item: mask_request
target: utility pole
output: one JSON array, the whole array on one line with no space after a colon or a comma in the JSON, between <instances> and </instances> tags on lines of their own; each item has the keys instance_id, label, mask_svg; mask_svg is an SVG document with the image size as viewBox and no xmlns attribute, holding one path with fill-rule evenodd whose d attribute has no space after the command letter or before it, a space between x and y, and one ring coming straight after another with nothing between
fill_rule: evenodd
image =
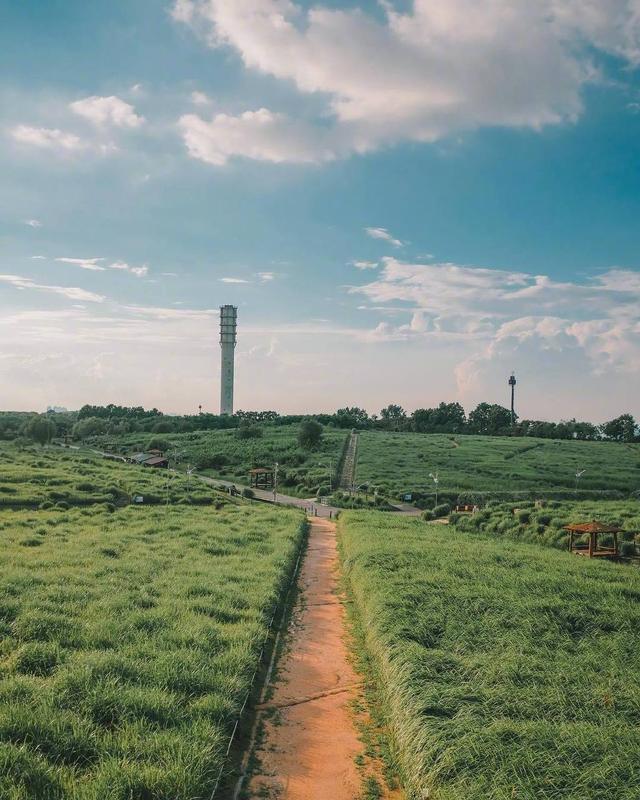
<instances>
[{"instance_id":1,"label":"utility pole","mask_svg":"<svg viewBox=\"0 0 640 800\"><path fill-rule=\"evenodd\" d=\"M277 503L277 497L278 475L279 463L275 461L274 470L273 493L273 499L274 503Z\"/></svg>"},{"instance_id":2,"label":"utility pole","mask_svg":"<svg viewBox=\"0 0 640 800\"><path fill-rule=\"evenodd\" d=\"M509 379L508 383L511 388L511 426L513 427L515 423L515 388L517 383L516 378L514 373L512 373Z\"/></svg>"},{"instance_id":3,"label":"utility pole","mask_svg":"<svg viewBox=\"0 0 640 800\"><path fill-rule=\"evenodd\" d=\"M435 474L431 473L429 475L433 480L435 487L435 504L437 507L438 503L438 492L439 476L438 478L439 473L437 471Z\"/></svg>"}]
</instances>

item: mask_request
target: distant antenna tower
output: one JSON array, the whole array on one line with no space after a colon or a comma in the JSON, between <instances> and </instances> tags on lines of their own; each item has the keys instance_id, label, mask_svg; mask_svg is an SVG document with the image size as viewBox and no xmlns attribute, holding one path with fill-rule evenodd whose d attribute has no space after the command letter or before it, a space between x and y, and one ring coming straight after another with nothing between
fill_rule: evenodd
<instances>
[{"instance_id":1,"label":"distant antenna tower","mask_svg":"<svg viewBox=\"0 0 640 800\"><path fill-rule=\"evenodd\" d=\"M509 379L508 383L511 388L511 425L513 426L515 423L515 389L517 381L514 373L512 373Z\"/></svg>"},{"instance_id":2,"label":"distant antenna tower","mask_svg":"<svg viewBox=\"0 0 640 800\"><path fill-rule=\"evenodd\" d=\"M221 379L220 414L233 415L234 393L234 353L237 340L237 307L230 305L220 306L220 334L221 356Z\"/></svg>"}]
</instances>

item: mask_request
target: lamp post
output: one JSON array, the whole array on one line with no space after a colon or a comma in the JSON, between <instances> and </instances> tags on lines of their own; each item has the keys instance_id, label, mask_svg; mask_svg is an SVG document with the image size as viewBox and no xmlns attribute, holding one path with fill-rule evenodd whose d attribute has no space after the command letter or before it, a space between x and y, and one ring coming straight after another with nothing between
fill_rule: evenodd
<instances>
[{"instance_id":1,"label":"lamp post","mask_svg":"<svg viewBox=\"0 0 640 800\"><path fill-rule=\"evenodd\" d=\"M439 474L437 471L435 474L431 473L429 473L429 478L430 476L433 480L435 487L435 504L437 507L438 503L438 494Z\"/></svg>"},{"instance_id":2,"label":"lamp post","mask_svg":"<svg viewBox=\"0 0 640 800\"><path fill-rule=\"evenodd\" d=\"M582 477L586 472L586 469L582 469L584 470L580 470L575 473L575 493L577 497L579 486L579 482Z\"/></svg>"},{"instance_id":3,"label":"lamp post","mask_svg":"<svg viewBox=\"0 0 640 800\"><path fill-rule=\"evenodd\" d=\"M277 495L278 475L279 463L275 461L274 468L273 493L273 499L274 503L277 503Z\"/></svg>"},{"instance_id":4,"label":"lamp post","mask_svg":"<svg viewBox=\"0 0 640 800\"><path fill-rule=\"evenodd\" d=\"M191 476L195 470L195 467L193 467L189 464L188 463L186 471L187 479L187 490L190 497L190 484Z\"/></svg>"}]
</instances>

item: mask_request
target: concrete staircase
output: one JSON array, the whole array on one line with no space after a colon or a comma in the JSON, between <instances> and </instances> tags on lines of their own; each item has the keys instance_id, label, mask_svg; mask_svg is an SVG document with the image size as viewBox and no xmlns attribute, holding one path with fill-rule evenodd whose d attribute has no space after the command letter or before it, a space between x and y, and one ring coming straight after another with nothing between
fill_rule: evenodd
<instances>
[{"instance_id":1,"label":"concrete staircase","mask_svg":"<svg viewBox=\"0 0 640 800\"><path fill-rule=\"evenodd\" d=\"M343 460L342 469L339 481L339 488L343 490L350 490L354 485L356 478L358 435L354 430L350 435Z\"/></svg>"}]
</instances>

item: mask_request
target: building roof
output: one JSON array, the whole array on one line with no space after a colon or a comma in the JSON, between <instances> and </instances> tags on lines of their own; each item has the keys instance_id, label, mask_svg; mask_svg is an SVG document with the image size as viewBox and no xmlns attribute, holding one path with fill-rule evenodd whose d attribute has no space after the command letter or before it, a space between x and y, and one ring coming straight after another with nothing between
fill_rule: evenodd
<instances>
[{"instance_id":1,"label":"building roof","mask_svg":"<svg viewBox=\"0 0 640 800\"><path fill-rule=\"evenodd\" d=\"M616 525L611 525L593 520L587 523L581 523L571 524L563 527L566 530L572 532L584 534L595 533L617 533L622 530L620 526Z\"/></svg>"},{"instance_id":2,"label":"building roof","mask_svg":"<svg viewBox=\"0 0 640 800\"><path fill-rule=\"evenodd\" d=\"M144 466L157 466L161 464L165 464L168 463L167 458L160 456L152 456L144 461Z\"/></svg>"},{"instance_id":3,"label":"building roof","mask_svg":"<svg viewBox=\"0 0 640 800\"><path fill-rule=\"evenodd\" d=\"M254 468L249 471L249 474L258 474L271 473L274 471L273 468Z\"/></svg>"}]
</instances>

